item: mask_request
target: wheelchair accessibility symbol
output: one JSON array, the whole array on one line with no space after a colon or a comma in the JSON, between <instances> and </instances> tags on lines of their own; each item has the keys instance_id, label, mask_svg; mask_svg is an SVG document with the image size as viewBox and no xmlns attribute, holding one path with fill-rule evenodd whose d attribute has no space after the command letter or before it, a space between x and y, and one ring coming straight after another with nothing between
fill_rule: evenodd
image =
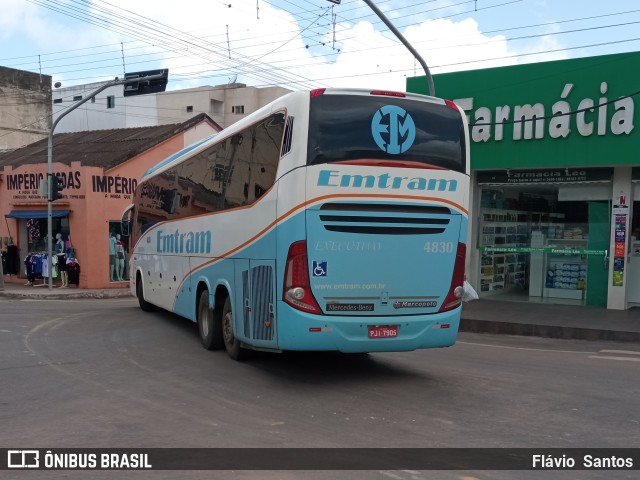
<instances>
[{"instance_id":1,"label":"wheelchair accessibility symbol","mask_svg":"<svg viewBox=\"0 0 640 480\"><path fill-rule=\"evenodd\" d=\"M313 261L312 266L312 273L314 277L325 277L327 274L327 261Z\"/></svg>"}]
</instances>

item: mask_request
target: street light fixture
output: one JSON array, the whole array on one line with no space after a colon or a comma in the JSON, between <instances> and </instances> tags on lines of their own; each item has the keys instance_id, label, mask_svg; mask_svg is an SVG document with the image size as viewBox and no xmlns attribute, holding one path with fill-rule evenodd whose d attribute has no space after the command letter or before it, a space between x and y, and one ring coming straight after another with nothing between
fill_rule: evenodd
<instances>
[{"instance_id":1,"label":"street light fixture","mask_svg":"<svg viewBox=\"0 0 640 480\"><path fill-rule=\"evenodd\" d=\"M48 205L47 212L47 229L48 257L47 261L48 267L48 288L52 290L52 257L53 253L52 230L52 203L54 199L53 176L53 133L57 125L62 118L106 89L114 86L135 83L139 84L134 92L130 89L128 95L137 95L164 91L168 80L168 69L142 72L137 72L134 74L125 74L125 79L121 80L117 77L99 87L92 93L61 113L59 117L54 121L49 131L48 139L47 160L48 166L47 181L48 179L47 192ZM60 86L59 82L55 82L56 89Z\"/></svg>"}]
</instances>

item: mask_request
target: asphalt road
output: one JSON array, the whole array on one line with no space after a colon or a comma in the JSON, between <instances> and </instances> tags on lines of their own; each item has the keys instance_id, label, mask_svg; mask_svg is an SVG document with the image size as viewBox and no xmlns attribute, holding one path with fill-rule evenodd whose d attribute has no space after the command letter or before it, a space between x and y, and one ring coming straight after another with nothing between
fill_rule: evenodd
<instances>
[{"instance_id":1,"label":"asphalt road","mask_svg":"<svg viewBox=\"0 0 640 480\"><path fill-rule=\"evenodd\" d=\"M454 348L353 356L339 354L295 353L275 354L257 353L247 362L233 362L224 351L210 352L200 346L196 325L166 312L142 313L133 299L79 300L68 301L0 299L0 448L131 447L515 447L550 448L640 447L640 346L635 345L473 334L461 334ZM635 472L439 472L437 471L295 472L170 472L0 472L0 478L28 479L33 478L267 478L442 479L581 478L638 478Z\"/></svg>"}]
</instances>

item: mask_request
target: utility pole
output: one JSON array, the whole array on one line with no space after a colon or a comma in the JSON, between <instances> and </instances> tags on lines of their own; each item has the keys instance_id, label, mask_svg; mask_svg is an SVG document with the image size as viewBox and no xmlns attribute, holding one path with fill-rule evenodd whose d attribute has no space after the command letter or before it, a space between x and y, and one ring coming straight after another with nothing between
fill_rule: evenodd
<instances>
[{"instance_id":1,"label":"utility pole","mask_svg":"<svg viewBox=\"0 0 640 480\"><path fill-rule=\"evenodd\" d=\"M118 85L131 85L124 88L124 96L129 96L149 93L153 93L165 90L168 77L168 69L160 70L125 74L125 78L121 80L117 77L101 86L89 95L62 112L58 118L54 121L50 129L48 137L48 146L47 153L48 171L47 176L48 182L47 191L48 204L47 213L47 229L48 257L47 261L48 267L48 288L52 290L52 257L53 253L52 228L52 212L53 192L53 133L57 125L62 118L88 101L106 89Z\"/></svg>"},{"instance_id":2,"label":"utility pole","mask_svg":"<svg viewBox=\"0 0 640 480\"><path fill-rule=\"evenodd\" d=\"M0 260L0 291L3 291L4 289L4 276L3 267L1 259Z\"/></svg>"},{"instance_id":3,"label":"utility pole","mask_svg":"<svg viewBox=\"0 0 640 480\"><path fill-rule=\"evenodd\" d=\"M385 24L415 57L424 69L428 83L430 96L435 96L435 89L432 77L429 69L426 63L420 55L388 19L377 7L372 0L363 0ZM330 2L336 4L340 4L341 0L327 0Z\"/></svg>"}]
</instances>

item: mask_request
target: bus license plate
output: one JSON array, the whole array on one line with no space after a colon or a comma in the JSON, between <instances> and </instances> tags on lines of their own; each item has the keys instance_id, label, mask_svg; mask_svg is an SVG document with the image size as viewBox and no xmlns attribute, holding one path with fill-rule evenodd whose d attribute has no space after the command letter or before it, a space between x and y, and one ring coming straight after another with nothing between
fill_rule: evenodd
<instances>
[{"instance_id":1,"label":"bus license plate","mask_svg":"<svg viewBox=\"0 0 640 480\"><path fill-rule=\"evenodd\" d=\"M393 338L398 336L398 325L392 325L388 326L368 326L368 337L373 339L378 338Z\"/></svg>"}]
</instances>

